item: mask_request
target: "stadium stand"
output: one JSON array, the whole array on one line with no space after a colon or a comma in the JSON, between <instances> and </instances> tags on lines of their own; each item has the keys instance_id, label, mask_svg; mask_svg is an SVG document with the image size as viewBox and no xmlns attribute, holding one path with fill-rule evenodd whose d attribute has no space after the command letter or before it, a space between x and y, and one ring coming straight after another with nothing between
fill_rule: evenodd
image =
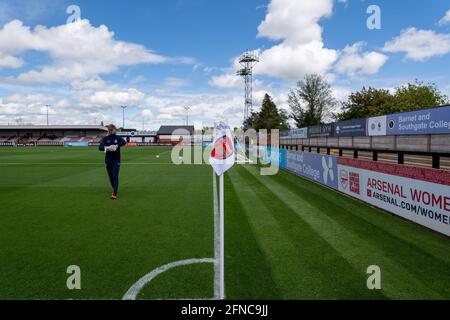
<instances>
[{"instance_id":1,"label":"stadium stand","mask_svg":"<svg viewBox=\"0 0 450 320\"><path fill-rule=\"evenodd\" d=\"M90 145L94 146L99 144L102 138L106 135L107 129L102 126L92 126L86 125L76 126L0 126L0 146L61 146L73 144ZM194 126L162 126L158 131L138 131L133 129L129 129L116 133L125 139L130 146L142 146L171 145L179 143L180 141L187 142L191 142L194 135ZM175 130L185 130L186 134L181 134L174 135Z\"/></svg>"},{"instance_id":2,"label":"stadium stand","mask_svg":"<svg viewBox=\"0 0 450 320\"><path fill-rule=\"evenodd\" d=\"M182 141L187 141L191 142L195 130L194 126L161 126L157 133L158 141L160 143L169 143L176 144ZM182 134L176 134L177 131Z\"/></svg>"},{"instance_id":3,"label":"stadium stand","mask_svg":"<svg viewBox=\"0 0 450 320\"><path fill-rule=\"evenodd\" d=\"M81 125L70 125L68 126L0 126L0 146L11 146L15 145L20 146L27 146L31 145L38 146L62 146L68 142L85 142L91 144L98 144L102 138L106 133L107 129L103 126Z\"/></svg>"}]
</instances>

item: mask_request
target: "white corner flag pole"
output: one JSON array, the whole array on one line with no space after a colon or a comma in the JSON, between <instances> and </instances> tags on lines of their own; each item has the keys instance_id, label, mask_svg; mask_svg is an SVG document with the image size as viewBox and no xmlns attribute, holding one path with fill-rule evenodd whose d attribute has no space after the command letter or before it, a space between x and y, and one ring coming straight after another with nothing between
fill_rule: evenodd
<instances>
[{"instance_id":1,"label":"white corner flag pole","mask_svg":"<svg viewBox=\"0 0 450 320\"><path fill-rule=\"evenodd\" d=\"M225 299L225 290L224 267L224 174L220 175L219 188L219 208L220 224L219 222L220 228L220 244L219 265L220 282L219 299L221 300Z\"/></svg>"},{"instance_id":2,"label":"white corner flag pole","mask_svg":"<svg viewBox=\"0 0 450 320\"><path fill-rule=\"evenodd\" d=\"M219 176L219 217L218 226L219 230L218 234L219 242L218 246L216 241L215 249L216 261L215 294L219 300L225 299L225 287L224 264L225 258L224 247L225 249L224 240L224 173L234 165L236 158L231 130L227 124L221 122L217 127L213 144L213 147L209 161L213 168L215 173ZM217 232L215 237L217 240ZM216 175L214 175L215 180Z\"/></svg>"}]
</instances>

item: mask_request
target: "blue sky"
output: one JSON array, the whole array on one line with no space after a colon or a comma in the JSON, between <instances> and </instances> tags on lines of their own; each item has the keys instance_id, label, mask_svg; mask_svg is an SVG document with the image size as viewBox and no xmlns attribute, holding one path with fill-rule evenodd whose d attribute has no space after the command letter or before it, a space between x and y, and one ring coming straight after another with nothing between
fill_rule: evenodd
<instances>
[{"instance_id":1,"label":"blue sky","mask_svg":"<svg viewBox=\"0 0 450 320\"><path fill-rule=\"evenodd\" d=\"M236 57L246 49L256 50L262 59L255 70L255 105L257 109L265 92L270 93L279 106L287 109L287 94L305 74L315 72L324 75L329 81L337 98L343 100L351 91L366 86L394 88L414 79L435 82L443 92L450 94L449 70L450 66L450 4L440 0L391 1L337 0L221 0L110 1L0 0L0 124L45 123L45 104L51 105L51 122L64 124L77 123L121 122L120 105L127 105L127 127L154 129L163 124L180 124L184 122L184 106L192 107L190 120L198 127L210 125L220 118L238 126L242 118L243 100L242 81L234 75L237 68ZM368 30L366 23L369 16L366 12L369 5L378 5L381 11L381 30ZM70 5L78 5L81 11L81 20L68 25L66 9Z\"/></svg>"}]
</instances>

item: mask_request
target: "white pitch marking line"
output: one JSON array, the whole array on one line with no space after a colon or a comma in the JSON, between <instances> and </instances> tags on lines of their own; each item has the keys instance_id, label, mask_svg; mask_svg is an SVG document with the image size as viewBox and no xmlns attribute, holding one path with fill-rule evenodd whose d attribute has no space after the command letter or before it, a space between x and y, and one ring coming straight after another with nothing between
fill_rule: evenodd
<instances>
[{"instance_id":1,"label":"white pitch marking line","mask_svg":"<svg viewBox=\"0 0 450 320\"><path fill-rule=\"evenodd\" d=\"M5 166L12 165L92 165L103 166L104 164L99 162L95 163L53 163L49 162L47 163L31 163L27 162L29 163L0 163L0 165L7 165ZM121 163L121 165L172 165L176 165L172 163Z\"/></svg>"},{"instance_id":2,"label":"white pitch marking line","mask_svg":"<svg viewBox=\"0 0 450 320\"><path fill-rule=\"evenodd\" d=\"M127 292L123 297L122 300L136 300L139 293L148 282L152 281L156 277L161 274L171 269L176 267L189 265L193 264L208 263L215 263L215 259L209 258L202 259L192 259L182 260L174 262L161 266L144 276L135 283Z\"/></svg>"},{"instance_id":3,"label":"white pitch marking line","mask_svg":"<svg viewBox=\"0 0 450 320\"><path fill-rule=\"evenodd\" d=\"M219 214L217 194L216 176L213 171L213 196L214 218L214 254L215 258L191 259L177 261L162 266L155 269L137 281L127 292L123 297L122 300L135 300L143 287L159 275L173 268L192 264L209 263L214 263L214 295L213 299L218 299L220 287L220 273L218 260L219 254L220 237L218 225L219 223Z\"/></svg>"},{"instance_id":4,"label":"white pitch marking line","mask_svg":"<svg viewBox=\"0 0 450 320\"><path fill-rule=\"evenodd\" d=\"M214 295L213 299L218 299L220 287L220 273L218 260L219 254L220 237L218 225L219 223L219 215L217 194L216 177L215 173L213 171L213 195L214 217L214 252L215 258L191 259L177 261L162 266L155 269L137 281L127 292L123 297L122 300L136 300L137 296L144 286L150 282L159 275L173 268L192 264L209 263L214 263Z\"/></svg>"}]
</instances>

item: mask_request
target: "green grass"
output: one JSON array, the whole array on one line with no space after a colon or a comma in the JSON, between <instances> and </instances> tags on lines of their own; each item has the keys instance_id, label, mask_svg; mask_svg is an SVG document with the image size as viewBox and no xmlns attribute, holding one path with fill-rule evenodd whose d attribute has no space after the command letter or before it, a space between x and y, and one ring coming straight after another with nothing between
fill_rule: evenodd
<instances>
[{"instance_id":1,"label":"green grass","mask_svg":"<svg viewBox=\"0 0 450 320\"><path fill-rule=\"evenodd\" d=\"M64 148L12 149L1 148L0 157L0 299L120 299L137 280L157 267L174 261L195 258L212 258L214 254L212 171L208 165L171 165L169 148L124 148L119 201L108 200L111 192L103 163L103 154L93 149ZM385 213L286 172L267 177L259 175L258 166L236 166L225 176L226 244L226 292L229 299L450 299L450 239ZM209 298L213 296L213 264L201 264L181 267L167 271L145 286L139 295L140 299L181 298ZM69 265L81 266L82 289L71 291L66 288L66 270ZM382 290L370 291L366 286L368 265L379 265L382 272Z\"/></svg>"}]
</instances>

